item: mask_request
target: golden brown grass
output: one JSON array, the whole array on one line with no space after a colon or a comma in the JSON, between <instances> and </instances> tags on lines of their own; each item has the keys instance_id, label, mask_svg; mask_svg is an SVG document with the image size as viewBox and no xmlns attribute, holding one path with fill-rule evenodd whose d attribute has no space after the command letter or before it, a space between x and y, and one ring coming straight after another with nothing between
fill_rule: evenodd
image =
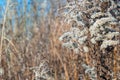
<instances>
[{"instance_id":1,"label":"golden brown grass","mask_svg":"<svg viewBox=\"0 0 120 80\"><path fill-rule=\"evenodd\" d=\"M4 38L4 42L2 45L1 65L0 67L4 69L4 74L2 75L0 75L0 80L33 80L35 79L35 75L33 71L31 69L32 67L39 66L43 60L47 62L50 69L50 73L49 74L51 78L52 76L51 80L90 80L87 74L85 74L84 70L81 65L84 63L91 65L92 67L93 65L97 67L97 71L100 72L100 68L101 69L103 68L99 66L100 61L100 54L101 54L100 50L98 50L97 45L93 45L89 44L90 48L90 52L85 54L81 52L79 53L81 54L76 54L71 50L64 48L61 46L61 42L58 39L61 34L66 30L66 31L70 29L70 26L64 23L60 22L60 20L58 19L54 20L50 19L48 24L46 27L44 22L43 22L40 27L37 28L38 31L35 30L37 29L32 29L34 30L32 39L28 40L26 38L24 34L23 36L24 31L21 30L21 33L17 34L17 36L13 36L13 33L5 35L12 35L10 40L7 36L5 37ZM120 62L119 58L117 58L120 54L119 46L117 46L111 54L112 56L112 53L114 57L113 61L108 61L111 62L110 64L114 61L114 65L113 65L109 65L112 69L113 67L114 75L114 80L117 80L117 74L120 73L119 60ZM97 60L95 64L90 62L94 61L93 60L93 59ZM98 80L101 80L99 76L99 73L97 73L98 75ZM105 60L109 60L108 57L104 57L107 59ZM1 41L1 36L0 39Z\"/></svg>"}]
</instances>

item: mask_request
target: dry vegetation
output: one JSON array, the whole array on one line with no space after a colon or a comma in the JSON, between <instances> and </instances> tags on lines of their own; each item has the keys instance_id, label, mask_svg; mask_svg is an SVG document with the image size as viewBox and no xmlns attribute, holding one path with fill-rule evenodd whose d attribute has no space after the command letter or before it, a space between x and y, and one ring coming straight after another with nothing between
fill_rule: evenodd
<instances>
[{"instance_id":1,"label":"dry vegetation","mask_svg":"<svg viewBox=\"0 0 120 80\"><path fill-rule=\"evenodd\" d=\"M6 12L4 18L4 20L2 26L0 26L0 42L1 40L0 47L0 80L120 80L120 45L118 44L113 47L106 48L106 50L100 50L101 44L100 42L95 44L92 44L88 39L85 43L85 44L89 49L89 51L83 52L85 51L81 51L77 53L72 49L67 48L62 45L64 41L59 41L60 36L66 32L70 31L71 30L71 26L73 26L73 24L71 21L70 23L64 22L65 18L58 17L53 19L53 15L49 14L46 21L43 18L41 22L38 18L36 21L36 17L33 19L34 23L32 28L30 30L32 34L29 39L28 35L26 35L25 22L26 21L25 17L21 17L21 23L17 23L16 24L17 26L13 32L11 28L8 27L13 26L9 24L10 19L8 19L7 15L6 17L8 10L6 6ZM85 35L90 36L90 32ZM117 39L120 39L120 34L118 37L117 35ZM118 33L119 32L119 28L117 28ZM36 7L34 5L34 11ZM70 17L67 18L70 20ZM17 18L16 17L16 22L17 22ZM8 4L9 6L9 1ZM75 41L74 39L73 42Z\"/></svg>"}]
</instances>

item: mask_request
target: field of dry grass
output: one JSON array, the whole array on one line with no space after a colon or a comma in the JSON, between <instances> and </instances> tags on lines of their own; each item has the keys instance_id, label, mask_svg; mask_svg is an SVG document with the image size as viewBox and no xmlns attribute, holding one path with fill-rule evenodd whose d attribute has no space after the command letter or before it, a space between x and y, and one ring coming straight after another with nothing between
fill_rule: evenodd
<instances>
[{"instance_id":1,"label":"field of dry grass","mask_svg":"<svg viewBox=\"0 0 120 80\"><path fill-rule=\"evenodd\" d=\"M21 26L15 29L15 32L12 32L12 30L5 26L7 22L5 18L3 23L0 27L0 76L0 80L91 80L89 75L90 75L89 71L95 70L94 75L98 76L97 77L97 80L120 80L120 45L116 45L115 47L110 47L104 52L103 53L100 49L99 43L97 44L93 44L89 41L88 40L86 44L89 48L89 52L82 52L82 51L76 54L72 49L69 49L62 46L62 42L60 40L59 42L59 37L64 33L70 30L71 26L71 24L63 23L63 19L59 18L51 18L51 14L47 19L47 21L41 21L40 25L33 25L33 27L30 31L32 32L32 36L29 40L26 34L23 24L17 26ZM119 34L118 39L120 39L120 35ZM6 18L6 16L3 17ZM85 64L87 65L82 65Z\"/></svg>"},{"instance_id":2,"label":"field of dry grass","mask_svg":"<svg viewBox=\"0 0 120 80\"><path fill-rule=\"evenodd\" d=\"M34 34L31 40L27 40L23 33L25 32L21 30L21 33L17 34L18 35L13 36L13 33L5 34L7 35L5 36L10 35L12 36L9 36L13 38L9 39L6 37L4 38L3 42L1 58L0 73L0 79L3 80L35 80L33 79L40 80L89 80L89 78L87 74L85 74L85 70L82 67L82 63L84 63L88 64L92 66L96 66L98 71L97 75L101 74L105 72L107 78L109 79L106 80L112 80L112 77L109 76L110 71L114 71L114 80L118 80L117 77L119 78L120 72L120 56L119 52L120 52L119 48L120 46L116 46L112 52L101 53L99 49L98 51L97 45L93 45L89 44L89 45L91 48L89 53L81 54L83 53L76 54L71 50L64 48L61 46L61 42L58 40L60 36L65 30L69 30L69 25L62 23L59 22L59 20L51 20L48 26L46 26L45 27L44 22L37 32L35 31L33 31ZM105 64L105 68L98 64L103 63L104 66ZM91 62L94 62L91 60L98 60L94 63ZM101 71L102 69L103 67L105 71ZM99 75L98 77L98 80L102 80L104 79L99 79Z\"/></svg>"}]
</instances>

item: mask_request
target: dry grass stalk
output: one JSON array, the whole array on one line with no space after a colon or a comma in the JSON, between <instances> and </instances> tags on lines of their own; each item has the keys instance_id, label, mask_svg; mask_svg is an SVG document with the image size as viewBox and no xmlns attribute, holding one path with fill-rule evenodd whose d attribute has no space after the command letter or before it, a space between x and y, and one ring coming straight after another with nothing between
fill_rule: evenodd
<instances>
[{"instance_id":1,"label":"dry grass stalk","mask_svg":"<svg viewBox=\"0 0 120 80\"><path fill-rule=\"evenodd\" d=\"M77 69L77 65L75 63L74 66L74 80L78 80L79 78Z\"/></svg>"},{"instance_id":2,"label":"dry grass stalk","mask_svg":"<svg viewBox=\"0 0 120 80\"><path fill-rule=\"evenodd\" d=\"M64 64L65 76L65 80L69 80L70 79L68 74L68 70L67 69L66 64Z\"/></svg>"},{"instance_id":3,"label":"dry grass stalk","mask_svg":"<svg viewBox=\"0 0 120 80\"><path fill-rule=\"evenodd\" d=\"M114 66L113 70L114 72L114 79L117 80L117 48L115 46L114 53Z\"/></svg>"},{"instance_id":4,"label":"dry grass stalk","mask_svg":"<svg viewBox=\"0 0 120 80\"><path fill-rule=\"evenodd\" d=\"M10 0L8 0L7 3L5 10L5 13L3 19L3 23L2 30L1 35L2 33L1 37L0 41L1 39L0 46L0 63L1 65L1 60L2 56L1 58L2 54L3 43L5 42L3 42L5 35L5 30L6 18L9 7ZM1 67L1 66L0 65L0 67Z\"/></svg>"}]
</instances>

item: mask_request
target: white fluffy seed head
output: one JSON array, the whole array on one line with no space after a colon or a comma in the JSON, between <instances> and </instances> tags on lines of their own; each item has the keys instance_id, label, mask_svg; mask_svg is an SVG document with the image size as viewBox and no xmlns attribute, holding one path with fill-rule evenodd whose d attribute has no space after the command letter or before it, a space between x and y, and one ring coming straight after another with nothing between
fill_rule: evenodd
<instances>
[{"instance_id":1,"label":"white fluffy seed head","mask_svg":"<svg viewBox=\"0 0 120 80\"><path fill-rule=\"evenodd\" d=\"M119 42L119 41L108 40L104 40L100 48L103 49L107 48L109 46L114 46L120 43Z\"/></svg>"},{"instance_id":2,"label":"white fluffy seed head","mask_svg":"<svg viewBox=\"0 0 120 80\"><path fill-rule=\"evenodd\" d=\"M86 46L83 47L84 51L85 52L89 52L89 48Z\"/></svg>"},{"instance_id":3,"label":"white fluffy seed head","mask_svg":"<svg viewBox=\"0 0 120 80\"><path fill-rule=\"evenodd\" d=\"M94 19L95 18L101 17L102 16L106 16L107 14L100 12L94 14L90 17Z\"/></svg>"},{"instance_id":4,"label":"white fluffy seed head","mask_svg":"<svg viewBox=\"0 0 120 80\"><path fill-rule=\"evenodd\" d=\"M120 33L118 32L110 32L106 34L105 37L109 39L111 39L116 36L120 35Z\"/></svg>"}]
</instances>

